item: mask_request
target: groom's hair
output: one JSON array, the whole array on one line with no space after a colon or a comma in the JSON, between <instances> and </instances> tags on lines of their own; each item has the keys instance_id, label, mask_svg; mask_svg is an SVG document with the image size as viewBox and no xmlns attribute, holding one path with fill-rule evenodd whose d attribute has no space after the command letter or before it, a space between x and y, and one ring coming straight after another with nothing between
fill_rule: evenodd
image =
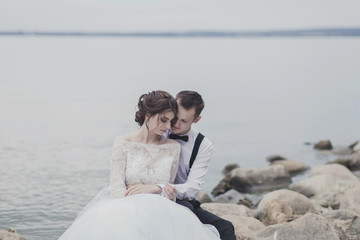
<instances>
[{"instance_id":1,"label":"groom's hair","mask_svg":"<svg viewBox=\"0 0 360 240\"><path fill-rule=\"evenodd\" d=\"M195 107L195 114L194 118L198 117L201 113L205 105L205 104L200 94L194 91L185 90L187 91L182 91L177 94L176 96L176 100L179 101L180 105L183 107L187 110L189 110L193 107Z\"/></svg>"}]
</instances>

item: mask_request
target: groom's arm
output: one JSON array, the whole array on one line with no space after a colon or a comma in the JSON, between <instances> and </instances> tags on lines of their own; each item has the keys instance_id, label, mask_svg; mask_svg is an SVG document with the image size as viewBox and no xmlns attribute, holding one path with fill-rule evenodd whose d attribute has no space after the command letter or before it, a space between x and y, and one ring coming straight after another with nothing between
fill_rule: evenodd
<instances>
[{"instance_id":1,"label":"groom's arm","mask_svg":"<svg viewBox=\"0 0 360 240\"><path fill-rule=\"evenodd\" d=\"M203 185L205 182L206 175L212 157L213 147L212 143L208 139L204 139L204 144L201 144L198 154L194 161L193 166L192 166L187 179L185 183L179 184L173 184L176 190L176 197L179 199L187 199L191 200L195 199L197 193L201 190Z\"/></svg>"}]
</instances>

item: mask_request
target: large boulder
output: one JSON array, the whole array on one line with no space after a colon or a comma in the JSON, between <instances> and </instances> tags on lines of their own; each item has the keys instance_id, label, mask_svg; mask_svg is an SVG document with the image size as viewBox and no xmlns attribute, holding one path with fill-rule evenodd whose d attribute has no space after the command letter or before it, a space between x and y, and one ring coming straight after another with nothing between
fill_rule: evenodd
<instances>
[{"instance_id":1,"label":"large boulder","mask_svg":"<svg viewBox=\"0 0 360 240\"><path fill-rule=\"evenodd\" d=\"M237 168L231 171L230 175L229 184L230 187L240 192L251 192L271 190L280 188L288 186L291 182L290 174L286 171L285 167L281 165L273 165L268 167L258 168Z\"/></svg>"},{"instance_id":2,"label":"large boulder","mask_svg":"<svg viewBox=\"0 0 360 240\"><path fill-rule=\"evenodd\" d=\"M294 184L289 187L290 190L295 191L304 195L308 197L311 197L329 192L335 192L339 193L343 192L351 186L352 186L352 183L348 184L346 181L342 181L332 177L329 175L317 175L300 181Z\"/></svg>"},{"instance_id":3,"label":"large boulder","mask_svg":"<svg viewBox=\"0 0 360 240\"><path fill-rule=\"evenodd\" d=\"M7 229L9 230L0 230L0 240L25 240L25 238L24 238L13 229L11 228Z\"/></svg>"},{"instance_id":4,"label":"large boulder","mask_svg":"<svg viewBox=\"0 0 360 240\"><path fill-rule=\"evenodd\" d=\"M309 171L309 176L324 175L328 175L340 180L340 179L344 181L349 182L358 183L359 181L355 175L353 174L345 167L339 164L326 164L328 165L323 165L312 168L310 172Z\"/></svg>"},{"instance_id":5,"label":"large boulder","mask_svg":"<svg viewBox=\"0 0 360 240\"><path fill-rule=\"evenodd\" d=\"M325 140L321 141L315 144L314 147L315 149L322 150L329 150L333 149L332 145L330 140Z\"/></svg>"},{"instance_id":6,"label":"large boulder","mask_svg":"<svg viewBox=\"0 0 360 240\"><path fill-rule=\"evenodd\" d=\"M321 215L329 221L337 234L340 240L356 240L360 239L360 215L350 210L346 210L342 209L342 210L331 211L323 214Z\"/></svg>"},{"instance_id":7,"label":"large boulder","mask_svg":"<svg viewBox=\"0 0 360 240\"><path fill-rule=\"evenodd\" d=\"M220 217L224 215L230 215L228 214L239 216L243 216L250 217L254 216L253 210L252 210L247 207L243 205L240 205L228 203L204 203L200 205L203 209L208 211Z\"/></svg>"},{"instance_id":8,"label":"large boulder","mask_svg":"<svg viewBox=\"0 0 360 240\"><path fill-rule=\"evenodd\" d=\"M288 159L286 160L273 161L271 165L282 165L284 166L286 171L293 175L294 174L299 173L306 170L310 168L310 166L306 164L295 160Z\"/></svg>"},{"instance_id":9,"label":"large boulder","mask_svg":"<svg viewBox=\"0 0 360 240\"><path fill-rule=\"evenodd\" d=\"M353 188L348 190L343 194L341 199L340 202L340 209L348 209L353 211L357 213L358 214L360 214L360 183Z\"/></svg>"},{"instance_id":10,"label":"large boulder","mask_svg":"<svg viewBox=\"0 0 360 240\"><path fill-rule=\"evenodd\" d=\"M223 215L222 218L229 221L233 224L235 231L236 239L238 240L242 240L255 239L255 236L256 232L260 230L265 228L265 226L258 220L252 217L239 216L230 214L226 215Z\"/></svg>"},{"instance_id":11,"label":"large boulder","mask_svg":"<svg viewBox=\"0 0 360 240\"><path fill-rule=\"evenodd\" d=\"M277 190L266 194L260 202L257 208L256 213L258 219L263 219L265 215L269 210L269 202L270 202L275 199L281 200L283 202L287 203L291 208L295 214L299 215L303 215L310 212L312 213L316 213L317 211L315 206L314 205L308 198L301 194L296 192L284 189L280 189L282 190Z\"/></svg>"},{"instance_id":12,"label":"large boulder","mask_svg":"<svg viewBox=\"0 0 360 240\"><path fill-rule=\"evenodd\" d=\"M256 240L268 240L272 239L283 240L307 240L311 239L322 240L340 240L336 233L329 221L320 215L309 213L289 223L285 223L267 226L265 229L259 230L256 234Z\"/></svg>"},{"instance_id":13,"label":"large boulder","mask_svg":"<svg viewBox=\"0 0 360 240\"><path fill-rule=\"evenodd\" d=\"M289 188L292 190L298 192L305 195L305 196L310 197L313 202L323 207L330 207L334 209L338 209L342 200L344 193L350 189L354 188L359 182L356 176L353 175L348 169L341 165L337 164L331 164L327 165L324 165L313 168L309 173L309 178L305 179L294 184Z\"/></svg>"}]
</instances>

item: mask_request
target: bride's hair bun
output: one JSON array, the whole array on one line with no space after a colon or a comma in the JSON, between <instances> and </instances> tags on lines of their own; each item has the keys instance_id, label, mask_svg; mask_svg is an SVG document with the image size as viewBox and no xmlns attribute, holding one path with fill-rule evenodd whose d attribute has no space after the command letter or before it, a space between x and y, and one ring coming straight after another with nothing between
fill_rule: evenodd
<instances>
[{"instance_id":1,"label":"bride's hair bun","mask_svg":"<svg viewBox=\"0 0 360 240\"><path fill-rule=\"evenodd\" d=\"M175 99L167 92L165 91L160 90L156 91L153 91L146 94L142 94L139 98L138 105L137 103L138 109L138 110L135 115L135 120L141 127L144 123L146 114L150 114L150 116L151 116L167 111L171 111L175 113L176 115L177 111L177 103Z\"/></svg>"}]
</instances>

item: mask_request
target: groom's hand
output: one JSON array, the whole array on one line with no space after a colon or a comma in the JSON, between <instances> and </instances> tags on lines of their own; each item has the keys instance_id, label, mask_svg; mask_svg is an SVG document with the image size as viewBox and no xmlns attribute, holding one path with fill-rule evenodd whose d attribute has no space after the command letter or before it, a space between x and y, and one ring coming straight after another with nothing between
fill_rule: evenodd
<instances>
[{"instance_id":1,"label":"groom's hand","mask_svg":"<svg viewBox=\"0 0 360 240\"><path fill-rule=\"evenodd\" d=\"M171 200L173 201L176 200L177 191L175 187L168 183L166 184L165 185L164 190L166 194L166 197Z\"/></svg>"},{"instance_id":2,"label":"groom's hand","mask_svg":"<svg viewBox=\"0 0 360 240\"><path fill-rule=\"evenodd\" d=\"M130 196L136 194L145 194L160 193L162 188L156 185L150 185L138 184L134 184L136 185L131 185L127 186L127 191L125 192L125 196Z\"/></svg>"}]
</instances>

